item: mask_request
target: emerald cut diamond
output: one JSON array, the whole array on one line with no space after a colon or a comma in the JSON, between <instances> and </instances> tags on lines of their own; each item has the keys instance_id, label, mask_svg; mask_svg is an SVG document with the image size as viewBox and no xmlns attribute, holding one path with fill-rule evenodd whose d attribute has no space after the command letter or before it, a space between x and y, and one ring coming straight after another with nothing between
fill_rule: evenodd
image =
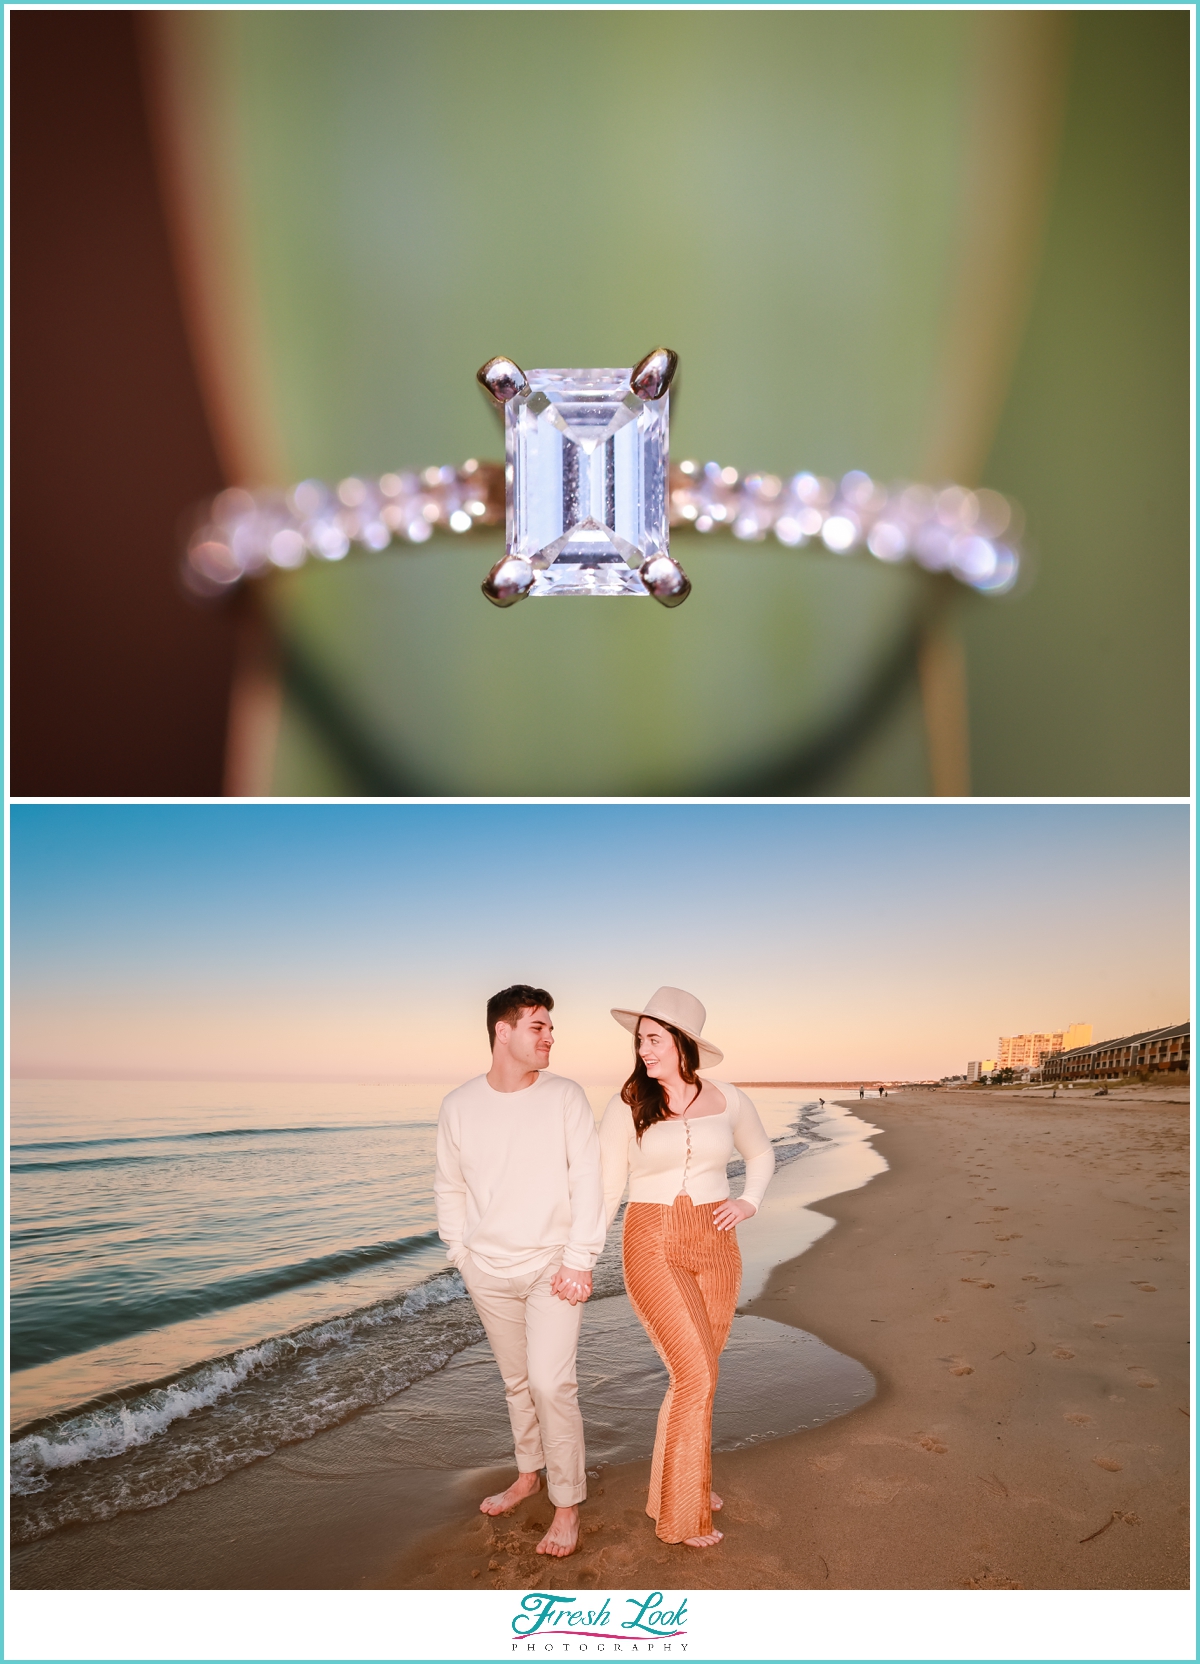
<instances>
[{"instance_id":1,"label":"emerald cut diamond","mask_svg":"<svg viewBox=\"0 0 1200 1664\"><path fill-rule=\"evenodd\" d=\"M505 403L507 474L507 560L525 563L533 571L529 595L650 595L639 569L668 552L668 395L643 400L631 388L632 369L543 369L527 372L525 388Z\"/></svg>"}]
</instances>

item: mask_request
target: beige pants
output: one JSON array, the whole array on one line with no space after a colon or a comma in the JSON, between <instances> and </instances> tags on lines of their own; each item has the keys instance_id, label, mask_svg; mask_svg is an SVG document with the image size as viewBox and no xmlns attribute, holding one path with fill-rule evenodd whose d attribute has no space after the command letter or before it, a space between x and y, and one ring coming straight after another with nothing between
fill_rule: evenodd
<instances>
[{"instance_id":1,"label":"beige pants","mask_svg":"<svg viewBox=\"0 0 1200 1664\"><path fill-rule=\"evenodd\" d=\"M516 1276L498 1276L484 1269L468 1252L459 1269L483 1324L504 1382L519 1472L536 1472L546 1467L549 1500L558 1508L578 1504L586 1495L584 1431L577 1400L576 1357L583 1305L572 1305L551 1293L551 1282L561 1262L561 1252Z\"/></svg>"}]
</instances>

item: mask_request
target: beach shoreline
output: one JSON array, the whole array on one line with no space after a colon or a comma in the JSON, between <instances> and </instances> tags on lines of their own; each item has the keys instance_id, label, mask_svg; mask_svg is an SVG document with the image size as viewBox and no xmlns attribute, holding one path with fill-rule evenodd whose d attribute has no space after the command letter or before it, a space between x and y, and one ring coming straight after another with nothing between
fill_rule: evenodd
<instances>
[{"instance_id":1,"label":"beach shoreline","mask_svg":"<svg viewBox=\"0 0 1200 1664\"><path fill-rule=\"evenodd\" d=\"M295 1411L294 1371L274 1369L194 1416L186 1412L169 1426L193 1471L155 1506L145 1499L171 1457L156 1436L141 1450L104 1461L77 1460L67 1473L73 1488L48 1492L60 1523L46 1531L45 1492L35 1489L12 1521L14 1584L32 1587L362 1587L385 1583L394 1557L439 1522L469 1514L474 1489L496 1490L511 1452L511 1433L494 1361L460 1285L457 1298L430 1306L435 1325L421 1329L422 1315L389 1326L374 1307L338 1320L359 1374L385 1365L393 1375L407 1358L412 1379L402 1389L354 1408L354 1381L340 1383L346 1415L295 1440L278 1440L281 1393ZM738 1448L837 1416L875 1390L868 1370L807 1335L748 1311L734 1322L713 1426L718 1449ZM779 1168L764 1207L742 1230L743 1296L749 1309L775 1266L792 1258L830 1226L808 1204L871 1178L884 1164L869 1144L875 1128L846 1110L785 1101L771 1106ZM580 1391L591 1465L618 1465L649 1454L666 1374L624 1296L618 1226L596 1272L597 1292L588 1310L579 1356ZM212 1444L216 1437L240 1436L222 1475L195 1483L203 1461L211 1471L224 1446ZM436 1292L447 1276L440 1273L400 1301ZM96 1446L114 1418L107 1408L100 1433L77 1427ZM253 1450L257 1428L267 1433L267 1449ZM254 1421L237 1408L249 1390ZM207 1370L220 1387L219 1360ZM285 1340L262 1343L278 1352Z\"/></svg>"},{"instance_id":2,"label":"beach shoreline","mask_svg":"<svg viewBox=\"0 0 1200 1664\"><path fill-rule=\"evenodd\" d=\"M808 1332L875 1375L871 1402L823 1425L716 1455L725 1542L702 1553L659 1543L644 1512L648 1460L605 1467L592 1482L579 1553L558 1563L532 1552L549 1516L544 1494L497 1522L478 1514L476 1499L512 1476L505 1468L414 1469L399 1447L398 1399L167 1504L64 1530L16 1549L10 1565L13 1587L300 1588L699 1588L1184 1588L1188 1575L1188 1106L1183 1092L1136 1088L1098 1100L1078 1092L1052 1100L1007 1092L903 1092L870 1101L871 1140L889 1168L807 1205L820 1228L799 1253L745 1280L742 1312ZM855 1116L864 1108L855 1095L841 1102Z\"/></svg>"},{"instance_id":3,"label":"beach shoreline","mask_svg":"<svg viewBox=\"0 0 1200 1664\"><path fill-rule=\"evenodd\" d=\"M543 1494L500 1521L475 1514L432 1531L393 1563L387 1586L452 1588L1180 1588L1188 1586L1190 1462L1188 1131L1186 1088L1049 1096L986 1091L904 1091L871 1103L877 1146L890 1166L867 1185L815 1204L836 1227L771 1275L752 1312L808 1330L873 1371L878 1389L870 1403L821 1427L714 1458L714 1482L725 1498L720 1547L700 1552L658 1542L644 1510L648 1461L604 1470L582 1510L582 1547L569 1561L549 1562L532 1552L549 1515Z\"/></svg>"}]
</instances>

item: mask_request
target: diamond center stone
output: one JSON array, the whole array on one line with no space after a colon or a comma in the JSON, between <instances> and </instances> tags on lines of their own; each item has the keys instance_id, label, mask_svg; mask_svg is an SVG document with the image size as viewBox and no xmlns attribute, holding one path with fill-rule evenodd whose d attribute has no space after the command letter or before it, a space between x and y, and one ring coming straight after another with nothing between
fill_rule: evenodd
<instances>
[{"instance_id":1,"label":"diamond center stone","mask_svg":"<svg viewBox=\"0 0 1200 1664\"><path fill-rule=\"evenodd\" d=\"M668 394L649 402L631 392L631 369L544 369L527 372L527 388L505 405L507 469L507 553L531 564L535 575L530 595L648 595L638 569L650 558L668 553Z\"/></svg>"}]
</instances>

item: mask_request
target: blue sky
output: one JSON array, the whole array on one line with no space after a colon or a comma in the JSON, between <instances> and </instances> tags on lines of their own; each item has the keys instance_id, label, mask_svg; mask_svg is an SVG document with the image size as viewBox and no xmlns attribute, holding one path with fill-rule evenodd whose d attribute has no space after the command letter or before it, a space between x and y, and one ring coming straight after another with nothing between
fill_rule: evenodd
<instances>
[{"instance_id":1,"label":"blue sky","mask_svg":"<svg viewBox=\"0 0 1200 1664\"><path fill-rule=\"evenodd\" d=\"M1098 1036L1182 1018L1188 1010L1188 822L1183 806L866 805L604 806L235 805L16 805L12 812L13 1052L18 1071L301 1075L443 1080L487 1066L480 1013L485 996L512 980L537 981L555 993L559 1043L552 1066L592 1081L623 1070L626 1042L607 1014L609 1005L639 1003L664 981L697 993L736 1079L942 1074L991 1051L999 1034L1091 1020Z\"/></svg>"}]
</instances>

